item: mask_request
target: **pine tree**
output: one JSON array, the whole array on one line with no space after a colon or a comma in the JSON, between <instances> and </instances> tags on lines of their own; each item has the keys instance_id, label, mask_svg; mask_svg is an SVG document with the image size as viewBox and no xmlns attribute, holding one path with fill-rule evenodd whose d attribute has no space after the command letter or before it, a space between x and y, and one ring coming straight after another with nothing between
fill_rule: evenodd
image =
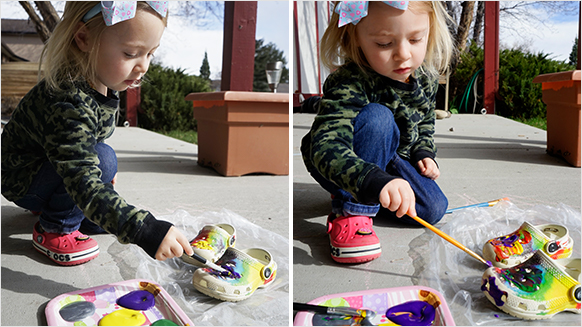
<instances>
[{"instance_id":1,"label":"pine tree","mask_svg":"<svg viewBox=\"0 0 582 327\"><path fill-rule=\"evenodd\" d=\"M576 37L573 45L572 50L569 56L569 64L575 66L577 65L578 53L578 37Z\"/></svg>"},{"instance_id":2,"label":"pine tree","mask_svg":"<svg viewBox=\"0 0 582 327\"><path fill-rule=\"evenodd\" d=\"M289 71L286 65L287 62L282 51L277 49L275 44L270 42L264 46L264 40L261 39L256 41L254 70L253 91L258 92L269 92L271 91L268 85L265 71L267 63L280 61L283 62L283 66L280 83L289 83Z\"/></svg>"},{"instance_id":3,"label":"pine tree","mask_svg":"<svg viewBox=\"0 0 582 327\"><path fill-rule=\"evenodd\" d=\"M200 68L200 77L204 79L205 80L210 81L210 69L207 54L206 50L205 52L204 58L202 64L202 65Z\"/></svg>"}]
</instances>

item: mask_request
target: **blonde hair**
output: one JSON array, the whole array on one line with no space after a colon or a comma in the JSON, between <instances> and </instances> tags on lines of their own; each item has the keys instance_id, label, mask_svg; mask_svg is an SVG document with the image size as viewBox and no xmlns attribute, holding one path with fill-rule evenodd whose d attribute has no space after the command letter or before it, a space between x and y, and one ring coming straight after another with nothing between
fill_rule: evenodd
<instances>
[{"instance_id":1,"label":"blonde hair","mask_svg":"<svg viewBox=\"0 0 582 327\"><path fill-rule=\"evenodd\" d=\"M90 9L100 3L99 1L67 1L61 22L56 26L42 52L39 69L41 65L44 70L44 77L49 89L60 91L62 82L74 82L85 80L91 84L95 84L97 77L97 57L102 33L107 27L100 12L84 24L90 35L90 52L84 52L79 49L74 37L79 29L79 24ZM162 17L145 2L139 1L135 10L147 10L159 16L167 27L167 17Z\"/></svg>"},{"instance_id":2,"label":"blonde hair","mask_svg":"<svg viewBox=\"0 0 582 327\"><path fill-rule=\"evenodd\" d=\"M427 52L423 63L421 69L430 75L437 76L448 68L454 49L452 36L447 25L453 21L439 1L410 1L409 5L407 10L411 10L415 12L427 12L429 16L429 35L427 47ZM321 59L323 64L330 69L334 70L338 68L346 62L351 61L355 63L365 72L367 68L371 68L357 42L356 31L357 25L351 23L338 28L339 15L334 11L329 24L321 40ZM334 7L338 5L338 2L334 2Z\"/></svg>"}]
</instances>

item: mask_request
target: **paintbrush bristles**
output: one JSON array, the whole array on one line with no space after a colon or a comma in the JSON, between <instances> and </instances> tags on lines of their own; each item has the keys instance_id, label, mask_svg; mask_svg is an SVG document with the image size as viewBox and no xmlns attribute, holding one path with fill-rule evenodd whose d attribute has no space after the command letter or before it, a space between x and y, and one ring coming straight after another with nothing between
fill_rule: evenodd
<instances>
[{"instance_id":1,"label":"paintbrush bristles","mask_svg":"<svg viewBox=\"0 0 582 327\"><path fill-rule=\"evenodd\" d=\"M435 233L449 242L470 255L484 264L490 266L492 265L477 254L472 251L451 237L437 228L428 223L422 219L416 216L415 217L411 216L411 217L424 226L428 228Z\"/></svg>"},{"instance_id":2,"label":"paintbrush bristles","mask_svg":"<svg viewBox=\"0 0 582 327\"><path fill-rule=\"evenodd\" d=\"M206 264L209 267L215 270L222 272L228 272L227 270L211 262L207 261Z\"/></svg>"}]
</instances>

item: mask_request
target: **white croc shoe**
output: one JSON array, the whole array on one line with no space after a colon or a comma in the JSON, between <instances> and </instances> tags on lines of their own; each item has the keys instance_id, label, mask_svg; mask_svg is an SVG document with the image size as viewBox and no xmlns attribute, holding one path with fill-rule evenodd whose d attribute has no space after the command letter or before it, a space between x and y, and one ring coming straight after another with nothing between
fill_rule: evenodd
<instances>
[{"instance_id":1,"label":"white croc shoe","mask_svg":"<svg viewBox=\"0 0 582 327\"><path fill-rule=\"evenodd\" d=\"M509 314L516 317L529 320L548 319L560 312L567 311L580 314L581 310L581 288L580 283L581 259L563 259L553 260L542 251L537 251L526 261L516 266L509 268L490 267L483 273L481 289L485 295L496 307Z\"/></svg>"},{"instance_id":2,"label":"white croc shoe","mask_svg":"<svg viewBox=\"0 0 582 327\"><path fill-rule=\"evenodd\" d=\"M486 242L483 248L483 257L497 267L504 268L511 267L526 261L530 257L539 249L553 259L559 259L568 258L572 253L573 241L569 234L568 230L565 226L554 224L547 224L535 226L525 221L518 229L510 234L495 238Z\"/></svg>"}]
</instances>

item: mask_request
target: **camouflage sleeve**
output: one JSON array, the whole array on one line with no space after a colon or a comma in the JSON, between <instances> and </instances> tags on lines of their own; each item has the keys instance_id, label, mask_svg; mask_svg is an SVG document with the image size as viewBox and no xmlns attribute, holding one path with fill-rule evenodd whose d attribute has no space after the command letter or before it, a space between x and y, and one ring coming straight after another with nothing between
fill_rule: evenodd
<instances>
[{"instance_id":1,"label":"camouflage sleeve","mask_svg":"<svg viewBox=\"0 0 582 327\"><path fill-rule=\"evenodd\" d=\"M436 153L436 148L434 143L435 123L436 118L435 111L435 100L438 83L436 79L434 80L430 80L418 81L424 85L422 85L426 98L429 102L429 109L417 126L419 138L417 142L411 147L411 158L414 162L426 157L430 157L434 160Z\"/></svg>"},{"instance_id":2,"label":"camouflage sleeve","mask_svg":"<svg viewBox=\"0 0 582 327\"><path fill-rule=\"evenodd\" d=\"M325 178L344 190L349 191L357 200L359 191L366 176L376 165L367 162L358 157L353 150L353 127L352 122L361 108L369 103L364 89L360 82L352 76L339 82L335 82L333 78L327 80L324 86L324 95L320 104L320 113L315 119L311 132L311 161L316 170Z\"/></svg>"},{"instance_id":3,"label":"camouflage sleeve","mask_svg":"<svg viewBox=\"0 0 582 327\"><path fill-rule=\"evenodd\" d=\"M101 180L101 172L98 167L99 161L95 146L97 142L95 135L99 128L98 119L90 108L76 107L69 103L55 103L52 109L53 113L44 125L45 130L38 135L46 135L40 141L46 151L48 159L54 166L58 174L62 177L66 190L88 219L94 222L110 233L116 235L121 243L136 243L136 238L143 226L145 218L156 220L149 212L138 209L130 205L108 184L104 184ZM161 239L149 241L158 245ZM151 255L151 251L147 252Z\"/></svg>"}]
</instances>

